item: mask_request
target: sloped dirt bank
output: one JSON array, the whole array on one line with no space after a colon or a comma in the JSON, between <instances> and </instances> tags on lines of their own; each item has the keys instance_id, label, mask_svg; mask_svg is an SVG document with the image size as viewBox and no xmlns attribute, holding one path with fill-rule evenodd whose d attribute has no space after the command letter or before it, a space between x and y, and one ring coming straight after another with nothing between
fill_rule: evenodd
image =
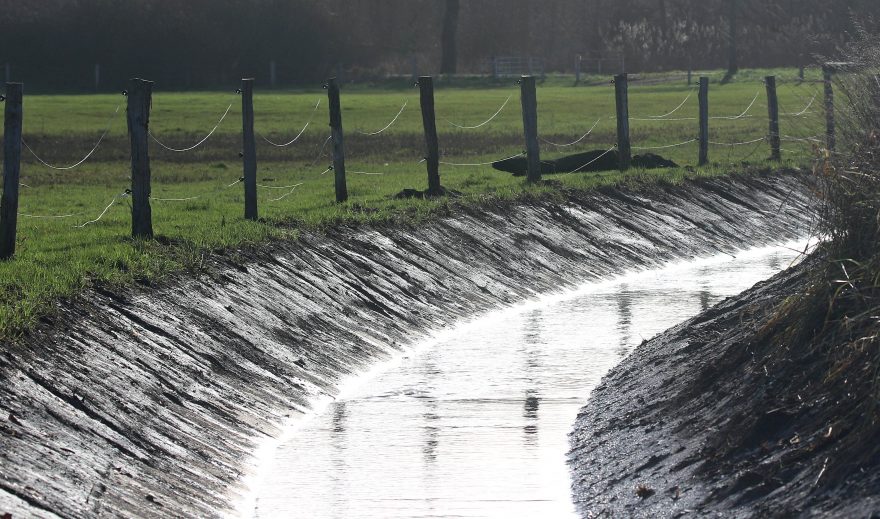
<instances>
[{"instance_id":1,"label":"sloped dirt bank","mask_svg":"<svg viewBox=\"0 0 880 519\"><path fill-rule=\"evenodd\" d=\"M581 411L571 437L575 497L582 517L876 517L880 511L880 477L875 456L877 438L865 438L851 412L866 393L858 384L862 367L857 361L847 364L848 373L835 372L831 357L814 346L809 338L790 335L786 316L792 301L798 301L817 282L815 273L826 260L822 250L799 265L640 345L627 359L609 373ZM859 441L865 455L851 458L852 442ZM814 327L821 331L823 315L816 315Z\"/></svg>"},{"instance_id":2,"label":"sloped dirt bank","mask_svg":"<svg viewBox=\"0 0 880 519\"><path fill-rule=\"evenodd\" d=\"M682 258L783 241L805 235L811 219L808 178L802 174L693 181L679 186L646 185L637 191L610 189L589 193L571 193L566 203L505 204L467 210L418 227L339 228L260 250L210 258L210 275L123 294L94 289L61 310L54 320L18 344L5 345L0 358L0 510L15 517L176 516L216 517L229 511L258 438L276 434L285 417L303 412L314 397L334 393L340 377L360 370L425 335L465 317L561 287Z\"/></svg>"}]
</instances>

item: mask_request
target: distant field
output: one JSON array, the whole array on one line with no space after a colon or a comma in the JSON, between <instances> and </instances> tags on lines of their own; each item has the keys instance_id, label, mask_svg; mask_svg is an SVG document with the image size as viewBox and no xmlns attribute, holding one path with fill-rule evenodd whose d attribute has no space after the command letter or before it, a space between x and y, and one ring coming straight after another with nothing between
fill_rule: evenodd
<instances>
[{"instance_id":1,"label":"distant field","mask_svg":"<svg viewBox=\"0 0 880 519\"><path fill-rule=\"evenodd\" d=\"M258 134L276 142L288 142L311 120L300 140L285 149L271 146L258 137L258 173L261 222L244 222L241 183L226 188L240 177L240 97L233 92L165 92L155 85L150 130L167 145L184 149L207 135L231 102L232 108L211 139L191 153L172 153L151 142L154 197L192 200L153 201L154 228L161 239L148 244L129 240L130 218L127 200L119 199L99 222L76 228L97 217L130 184L124 103L122 95L28 95L25 84L24 139L44 161L63 167L84 157L111 121L112 129L91 159L76 169L57 172L38 163L25 151L22 174L21 213L33 216L72 216L61 218L20 218L17 259L0 265L0 337L9 337L29 327L57 298L71 295L92 283L122 283L156 279L173 270L198 267L204 251L291 236L299 230L335 223L421 218L443 207L448 201L396 201L391 196L405 188L426 188L423 145L417 88L392 83L370 86L346 85L341 93L347 140L350 202L338 205L333 202L333 172L321 175L330 163L328 149L321 147L329 135L326 94L319 85L308 91L255 91L255 124ZM496 83L481 79L438 86L436 101L442 161L458 163L483 163L522 152L523 142L518 87L512 79ZM562 144L575 141L595 125L593 132L578 145L560 148L541 142L543 159L594 149L608 150L615 142L614 90L607 78L586 78L591 85L574 87L572 77L552 77L538 87L539 132L544 140ZM629 89L633 146L640 147L667 146L696 138L697 94L682 81L650 85L634 82ZM692 175L716 175L767 164L768 144L761 142L743 146L711 146L712 166L696 171L697 143L654 151L674 160L684 168L649 172L554 175L566 186L578 188L645 178L677 180ZM711 116L740 116L758 95L753 107L742 118L711 120L712 141L732 143L759 139L767 133L766 96L760 79L767 71L750 71L726 86L713 81L710 92ZM822 99L819 85L813 72L806 83L796 82L794 70L778 71L781 112L795 114L781 117L782 134L801 139L823 133ZM463 203L475 202L484 196L515 197L530 192L553 191L551 186L525 186L524 181L488 167L440 166L443 186L465 193ZM786 140L784 158L788 164L806 162L812 154L811 142ZM458 129L447 121L473 126L491 117L509 96L507 107L491 123L474 130ZM407 102L396 124L376 137L361 135L384 128ZM689 100L665 120L641 121L672 112L690 94Z\"/></svg>"}]
</instances>

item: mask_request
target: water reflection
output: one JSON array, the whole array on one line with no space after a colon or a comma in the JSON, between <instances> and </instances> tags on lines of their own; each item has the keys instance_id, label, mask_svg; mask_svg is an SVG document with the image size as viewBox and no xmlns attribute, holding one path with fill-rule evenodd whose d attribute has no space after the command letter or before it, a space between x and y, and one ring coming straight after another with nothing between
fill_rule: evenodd
<instances>
[{"instance_id":1,"label":"water reflection","mask_svg":"<svg viewBox=\"0 0 880 519\"><path fill-rule=\"evenodd\" d=\"M614 298L616 302L618 315L618 321L617 328L620 335L617 352L622 357L628 353L632 340L632 312L631 308L633 295L629 291L629 286L625 283L619 284L619 289Z\"/></svg>"},{"instance_id":2,"label":"water reflection","mask_svg":"<svg viewBox=\"0 0 880 519\"><path fill-rule=\"evenodd\" d=\"M263 518L383 518L443 517L554 518L576 517L569 493L570 484L566 458L568 433L580 406L607 370L638 343L787 266L794 255L789 249L781 249L735 259L726 256L713 262L634 275L620 281L586 286L569 296L526 310L501 312L468 326L363 385L355 395L340 401L296 432L292 440L277 450L272 471L257 496L256 516Z\"/></svg>"}]
</instances>

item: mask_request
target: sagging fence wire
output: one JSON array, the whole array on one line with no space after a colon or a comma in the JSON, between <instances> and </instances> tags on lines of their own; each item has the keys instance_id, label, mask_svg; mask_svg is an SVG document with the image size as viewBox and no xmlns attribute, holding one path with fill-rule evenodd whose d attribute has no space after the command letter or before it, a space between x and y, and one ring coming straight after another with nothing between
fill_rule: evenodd
<instances>
[{"instance_id":1,"label":"sagging fence wire","mask_svg":"<svg viewBox=\"0 0 880 519\"><path fill-rule=\"evenodd\" d=\"M403 113L406 108L408 103L408 99L405 99L403 105L399 111L389 123L378 131L370 132L364 132L357 129L357 133L366 136L375 136L381 134L392 127L398 120Z\"/></svg>"},{"instance_id":2,"label":"sagging fence wire","mask_svg":"<svg viewBox=\"0 0 880 519\"><path fill-rule=\"evenodd\" d=\"M796 113L781 113L778 115L782 116L799 117L811 113L815 112L808 112L809 109L813 104L820 92L816 91L803 110Z\"/></svg>"},{"instance_id":3,"label":"sagging fence wire","mask_svg":"<svg viewBox=\"0 0 880 519\"><path fill-rule=\"evenodd\" d=\"M287 147L297 142L300 138L305 132L312 122L317 111L321 103L321 99L319 99L316 104L308 120L304 126L300 131L293 139L288 142L284 143L276 143L261 134L257 133L264 141L273 146L281 148Z\"/></svg>"},{"instance_id":4,"label":"sagging fence wire","mask_svg":"<svg viewBox=\"0 0 880 519\"><path fill-rule=\"evenodd\" d=\"M111 131L115 117L119 112L121 105L119 103L107 123L106 128L90 151L79 161L72 165L60 167L50 164L37 155L35 151L31 148L22 137L21 141L22 144L36 160L44 166L53 170L64 171L75 169L87 161L97 150L106 136Z\"/></svg>"},{"instance_id":5,"label":"sagging fence wire","mask_svg":"<svg viewBox=\"0 0 880 519\"><path fill-rule=\"evenodd\" d=\"M171 147L160 141L149 129L148 132L151 138L158 144L166 150L177 153L189 152L197 148L203 144L214 134L228 114L233 106L234 102L231 102L217 123L205 137L190 147L180 149Z\"/></svg>"},{"instance_id":6,"label":"sagging fence wire","mask_svg":"<svg viewBox=\"0 0 880 519\"><path fill-rule=\"evenodd\" d=\"M166 198L149 196L151 200L162 202L183 202L197 200L206 197L211 196L231 188L244 181L243 176L234 182L217 189L197 195L188 197L174 198Z\"/></svg>"},{"instance_id":7,"label":"sagging fence wire","mask_svg":"<svg viewBox=\"0 0 880 519\"><path fill-rule=\"evenodd\" d=\"M600 117L593 125L585 134L576 140L570 143L564 144L558 144L542 138L539 139L545 143L559 148L570 147L575 145L581 142L585 139L591 134L601 121Z\"/></svg>"},{"instance_id":8,"label":"sagging fence wire","mask_svg":"<svg viewBox=\"0 0 880 519\"><path fill-rule=\"evenodd\" d=\"M664 119L674 114L684 107L687 102L693 95L693 89L678 106L671 111L667 113L662 115L652 116L646 116L650 119Z\"/></svg>"},{"instance_id":9,"label":"sagging fence wire","mask_svg":"<svg viewBox=\"0 0 880 519\"><path fill-rule=\"evenodd\" d=\"M326 138L321 146L319 151L317 155L313 161L309 164L309 168L315 166L318 162L324 155L324 151L327 145L332 139L332 134Z\"/></svg>"},{"instance_id":10,"label":"sagging fence wire","mask_svg":"<svg viewBox=\"0 0 880 519\"><path fill-rule=\"evenodd\" d=\"M570 172L564 173L562 174L571 174L579 172L584 168L588 167L601 159L616 149L617 149L617 145L613 145L608 149L598 156L592 160L576 168Z\"/></svg>"},{"instance_id":11,"label":"sagging fence wire","mask_svg":"<svg viewBox=\"0 0 880 519\"><path fill-rule=\"evenodd\" d=\"M299 187L303 185L303 183L299 183L294 185L288 186L290 189L288 192L276 198L269 199L268 202L272 203L273 202L277 202L282 200L292 195Z\"/></svg>"},{"instance_id":12,"label":"sagging fence wire","mask_svg":"<svg viewBox=\"0 0 880 519\"><path fill-rule=\"evenodd\" d=\"M477 167L482 166L491 165L495 163L520 157L527 155L524 151L517 154L507 157L489 162L479 163L453 163L449 162L439 161L439 164L445 165L453 167Z\"/></svg>"},{"instance_id":13,"label":"sagging fence wire","mask_svg":"<svg viewBox=\"0 0 880 519\"><path fill-rule=\"evenodd\" d=\"M759 138L747 141L727 143L723 142L711 141L711 140L707 142L711 145L727 147L735 147L753 144L766 141L768 137L764 136Z\"/></svg>"},{"instance_id":14,"label":"sagging fence wire","mask_svg":"<svg viewBox=\"0 0 880 519\"><path fill-rule=\"evenodd\" d=\"M634 146L630 148L633 150L641 151L644 150L657 150L668 149L687 145L699 141L699 138L695 138L682 142L673 144L658 146L640 147Z\"/></svg>"},{"instance_id":15,"label":"sagging fence wire","mask_svg":"<svg viewBox=\"0 0 880 519\"><path fill-rule=\"evenodd\" d=\"M507 98L498 110L488 119L479 124L472 126L460 125L451 121L447 120L448 123L453 126L460 129L477 129L483 127L491 122L500 115L511 99L513 95L507 96Z\"/></svg>"},{"instance_id":16,"label":"sagging fence wire","mask_svg":"<svg viewBox=\"0 0 880 519\"><path fill-rule=\"evenodd\" d=\"M749 117L749 113L755 105L761 93L760 88L756 93L753 99L746 109L740 114L736 116L719 116L709 117L709 119L714 120L737 120Z\"/></svg>"},{"instance_id":17,"label":"sagging fence wire","mask_svg":"<svg viewBox=\"0 0 880 519\"><path fill-rule=\"evenodd\" d=\"M111 201L98 216L94 219L84 223L80 225L75 225L74 228L85 228L85 227L99 222L109 212L111 208L119 203L124 199L130 196L131 192L128 188L126 190L119 194L113 197Z\"/></svg>"}]
</instances>

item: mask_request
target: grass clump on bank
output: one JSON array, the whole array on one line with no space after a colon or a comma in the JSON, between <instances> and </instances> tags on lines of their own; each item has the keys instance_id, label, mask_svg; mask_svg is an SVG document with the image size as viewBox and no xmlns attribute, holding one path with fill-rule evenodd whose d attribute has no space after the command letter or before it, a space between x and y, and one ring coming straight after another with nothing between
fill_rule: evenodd
<instances>
[{"instance_id":1,"label":"grass clump on bank","mask_svg":"<svg viewBox=\"0 0 880 519\"><path fill-rule=\"evenodd\" d=\"M397 222L414 223L448 212L450 204L477 205L489 200L555 196L563 189L583 190L633 181L679 181L688 177L717 175L779 166L765 161L769 151L765 142L735 147L713 146L711 166L697 170L685 165L696 163L696 143L657 151L684 166L668 170L548 175L554 181L537 187L489 167L441 166L442 185L462 195L454 200L396 200L393 195L407 188L425 189L426 173L419 161L424 146L416 92L391 88L347 88L343 92L350 202L335 204L332 172L321 174L330 162L326 145L326 103L323 90L256 93L256 132L274 142L286 142L310 121L301 139L288 148L273 147L258 137L259 222L244 221L240 161L240 101L233 93L164 93L156 86L150 128L167 145L182 148L202 139L230 103L233 107L212 138L191 153L172 153L151 142L154 198L152 204L156 241L143 242L130 239L130 206L122 194L129 185L124 110L116 114L113 128L91 161L72 171L46 169L26 153L22 169L21 214L66 218L20 218L17 257L0 265L0 338L8 340L28 329L58 301L94 284L124 285L155 282L170 272L200 269L211 252L294 238L298 232L331 226ZM521 152L523 145L517 88L513 82L482 89L457 86L436 91L442 161L458 163L484 163ZM107 117L122 99L109 95L25 96L24 137L44 161L61 166L77 162L106 127ZM542 157L548 159L592 149L608 149L615 141L613 86L607 84L575 87L554 77L539 89L539 132L546 141L568 144L596 123L594 131L577 146L558 147L542 142ZM632 122L633 146L652 147L687 141L696 136L696 95L683 82L633 86L630 91L631 114ZM755 100L750 111L737 119L712 120L712 141L727 143L747 141L767 134L766 110L758 71L739 82L711 86L712 115L738 117ZM822 125L815 84L792 81L779 87L782 110L801 115L783 117L783 132L794 138L814 137ZM799 165L812 150L810 141L786 141L786 166ZM509 95L509 105L492 123L478 130L461 130L447 123L474 124L492 115ZM406 100L408 107L395 125L379 136L362 135L384 127ZM664 121L651 119L675 109L688 95L690 100ZM116 200L100 221L82 226L95 219L112 200Z\"/></svg>"},{"instance_id":2,"label":"grass clump on bank","mask_svg":"<svg viewBox=\"0 0 880 519\"><path fill-rule=\"evenodd\" d=\"M814 166L823 218L818 232L825 239L814 254L801 293L784 301L740 354L750 373L741 382L768 393L755 399L753 413L760 423L775 423L768 437L782 430L790 435L777 445L769 437L760 454L746 453L739 443L727 441L727 452L754 460L766 455L774 461L751 465L768 481L799 479L802 493L814 500L812 506L831 498L841 508L852 498L876 495L877 469L880 464L880 338L880 85L876 74L880 67L880 38L865 34L851 47L834 80L837 93L838 150L825 152ZM717 432L719 438L743 438L745 429L741 423L728 423ZM737 470L747 466L741 457Z\"/></svg>"}]
</instances>

